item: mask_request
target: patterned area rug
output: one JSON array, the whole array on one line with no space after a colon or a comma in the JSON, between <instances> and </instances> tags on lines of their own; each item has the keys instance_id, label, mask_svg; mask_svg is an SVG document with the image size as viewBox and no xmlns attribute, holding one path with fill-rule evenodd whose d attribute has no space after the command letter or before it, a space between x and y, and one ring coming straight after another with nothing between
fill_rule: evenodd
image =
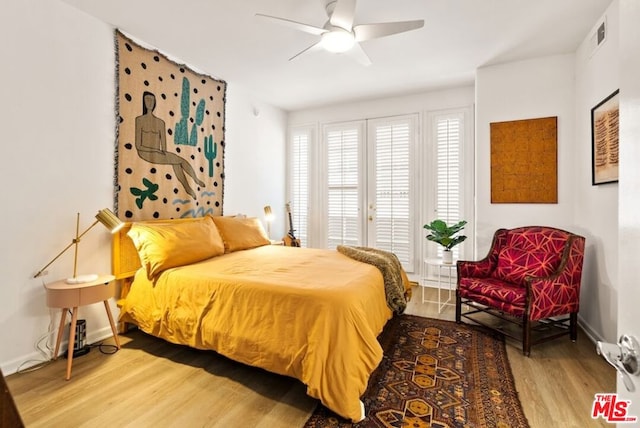
<instances>
[{"instance_id":1,"label":"patterned area rug","mask_svg":"<svg viewBox=\"0 0 640 428\"><path fill-rule=\"evenodd\" d=\"M475 327L463 324L403 314L390 320L379 338L384 350L383 361L372 375L362 400L367 411L367 417L359 423L352 424L320 405L304 426L308 428L349 427L529 427L517 395L503 340L490 335Z\"/></svg>"}]
</instances>

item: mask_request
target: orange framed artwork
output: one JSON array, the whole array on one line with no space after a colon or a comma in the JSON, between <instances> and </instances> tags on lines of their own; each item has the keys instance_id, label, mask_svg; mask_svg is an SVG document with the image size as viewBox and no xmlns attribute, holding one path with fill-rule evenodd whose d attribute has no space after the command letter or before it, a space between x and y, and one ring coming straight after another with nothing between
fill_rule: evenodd
<instances>
[{"instance_id":1,"label":"orange framed artwork","mask_svg":"<svg viewBox=\"0 0 640 428\"><path fill-rule=\"evenodd\" d=\"M558 203L557 180L557 117L540 118L490 123L491 161L491 203Z\"/></svg>"}]
</instances>

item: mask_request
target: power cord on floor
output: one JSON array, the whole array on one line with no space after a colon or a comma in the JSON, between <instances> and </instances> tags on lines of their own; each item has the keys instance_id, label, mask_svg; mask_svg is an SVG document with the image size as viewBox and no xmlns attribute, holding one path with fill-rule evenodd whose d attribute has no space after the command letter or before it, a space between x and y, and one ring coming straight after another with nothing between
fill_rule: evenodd
<instances>
[{"instance_id":1,"label":"power cord on floor","mask_svg":"<svg viewBox=\"0 0 640 428\"><path fill-rule=\"evenodd\" d=\"M50 322L48 331L44 334L36 341L35 348L41 355L43 359L31 359L23 361L16 369L16 373L29 373L40 369L48 365L54 361L54 351L49 344L49 340L47 340L50 336L58 332L58 328L53 326ZM115 353L119 350L116 345L106 344L101 342L93 344L87 345L88 348L96 348L103 354L109 355ZM45 344L43 349L42 344L46 340ZM23 368L26 364L29 367ZM70 310L69 312L70 316L72 313Z\"/></svg>"},{"instance_id":2,"label":"power cord on floor","mask_svg":"<svg viewBox=\"0 0 640 428\"><path fill-rule=\"evenodd\" d=\"M116 345L106 344L100 342L94 344L88 345L90 349L91 348L98 348L99 351L103 354L108 354L106 355L117 353L118 349Z\"/></svg>"}]
</instances>

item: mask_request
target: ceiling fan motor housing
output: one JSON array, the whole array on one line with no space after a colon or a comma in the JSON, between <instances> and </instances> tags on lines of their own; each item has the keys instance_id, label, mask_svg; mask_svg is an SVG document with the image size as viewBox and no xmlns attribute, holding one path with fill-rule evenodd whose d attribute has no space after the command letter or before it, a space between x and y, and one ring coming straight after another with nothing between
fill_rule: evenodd
<instances>
[{"instance_id":1,"label":"ceiling fan motor housing","mask_svg":"<svg viewBox=\"0 0 640 428\"><path fill-rule=\"evenodd\" d=\"M322 43L323 47L328 51L336 53L345 52L352 48L355 43L355 35L352 31L348 31L340 27L331 25L329 22L323 27L328 31L321 35Z\"/></svg>"}]
</instances>

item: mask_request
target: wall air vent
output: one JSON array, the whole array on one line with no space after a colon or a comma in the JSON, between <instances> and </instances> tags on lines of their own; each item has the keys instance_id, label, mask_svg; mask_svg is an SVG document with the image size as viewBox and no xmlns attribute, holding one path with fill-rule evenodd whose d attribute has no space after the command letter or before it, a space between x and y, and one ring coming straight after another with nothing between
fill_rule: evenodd
<instances>
[{"instance_id":1,"label":"wall air vent","mask_svg":"<svg viewBox=\"0 0 640 428\"><path fill-rule=\"evenodd\" d=\"M607 27L606 20L605 16L595 27L589 40L589 47L590 55L588 56L593 56L600 46L606 41Z\"/></svg>"}]
</instances>

